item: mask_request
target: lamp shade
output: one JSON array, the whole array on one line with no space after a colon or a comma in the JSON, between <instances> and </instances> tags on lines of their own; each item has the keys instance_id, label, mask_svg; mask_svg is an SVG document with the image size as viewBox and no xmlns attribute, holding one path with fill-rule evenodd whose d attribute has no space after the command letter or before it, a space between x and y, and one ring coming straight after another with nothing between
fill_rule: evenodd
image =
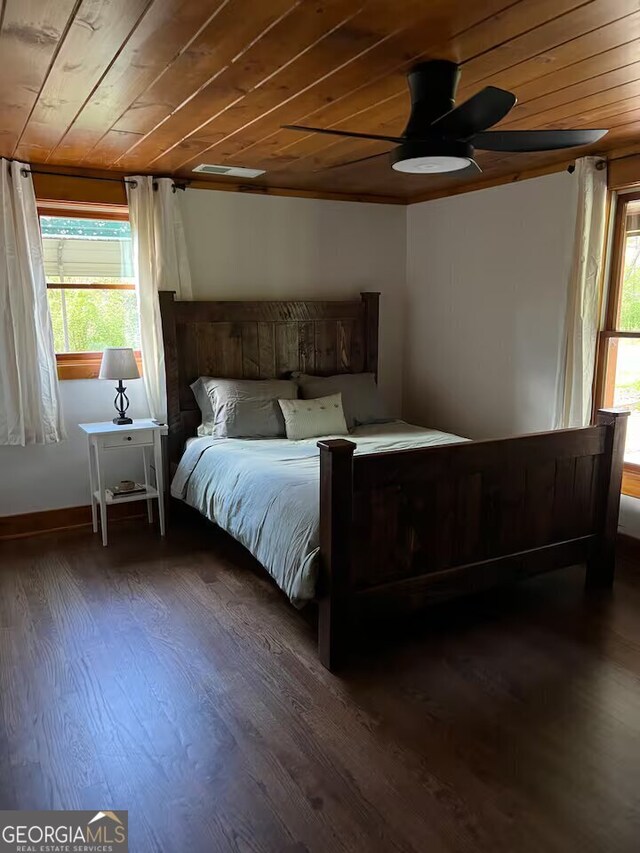
<instances>
[{"instance_id":1,"label":"lamp shade","mask_svg":"<svg viewBox=\"0 0 640 853\"><path fill-rule=\"evenodd\" d=\"M134 379L140 377L133 350L132 348L121 348L111 347L105 349L103 354L99 376L100 379Z\"/></svg>"}]
</instances>

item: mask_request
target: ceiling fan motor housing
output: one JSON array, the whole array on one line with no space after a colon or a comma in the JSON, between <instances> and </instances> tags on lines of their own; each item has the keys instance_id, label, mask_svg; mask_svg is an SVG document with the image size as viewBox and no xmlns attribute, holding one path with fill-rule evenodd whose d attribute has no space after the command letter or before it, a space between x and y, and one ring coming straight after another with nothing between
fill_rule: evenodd
<instances>
[{"instance_id":1,"label":"ceiling fan motor housing","mask_svg":"<svg viewBox=\"0 0 640 853\"><path fill-rule=\"evenodd\" d=\"M411 113L403 135L408 136L424 136L425 128L438 118L454 108L456 91L460 77L460 68L453 62L446 60L431 60L417 64L411 70L407 76L411 100Z\"/></svg>"}]
</instances>

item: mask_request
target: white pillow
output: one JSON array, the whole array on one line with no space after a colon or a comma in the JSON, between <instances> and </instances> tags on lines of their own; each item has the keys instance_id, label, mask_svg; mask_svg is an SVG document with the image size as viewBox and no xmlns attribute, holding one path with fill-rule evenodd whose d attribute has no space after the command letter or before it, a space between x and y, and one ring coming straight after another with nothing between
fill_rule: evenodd
<instances>
[{"instance_id":1,"label":"white pillow","mask_svg":"<svg viewBox=\"0 0 640 853\"><path fill-rule=\"evenodd\" d=\"M290 400L282 399L278 400L284 418L287 438L291 440L298 440L320 436L348 434L340 392L329 396L307 400Z\"/></svg>"}]
</instances>

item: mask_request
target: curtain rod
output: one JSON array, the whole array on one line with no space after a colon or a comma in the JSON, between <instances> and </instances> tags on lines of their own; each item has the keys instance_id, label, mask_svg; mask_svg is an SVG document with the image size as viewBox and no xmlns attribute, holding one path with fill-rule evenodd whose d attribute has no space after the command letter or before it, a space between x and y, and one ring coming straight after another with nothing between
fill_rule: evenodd
<instances>
[{"instance_id":1,"label":"curtain rod","mask_svg":"<svg viewBox=\"0 0 640 853\"><path fill-rule=\"evenodd\" d=\"M95 177L87 175L83 175L64 173L48 170L35 169L32 167L21 167L21 173L25 178L29 173L42 175L57 176L68 178L95 180L128 184L135 188L138 183L136 180L114 177ZM177 182L173 180L172 187L173 193L177 190L186 190L190 181ZM154 189L157 188L157 181L154 177Z\"/></svg>"}]
</instances>

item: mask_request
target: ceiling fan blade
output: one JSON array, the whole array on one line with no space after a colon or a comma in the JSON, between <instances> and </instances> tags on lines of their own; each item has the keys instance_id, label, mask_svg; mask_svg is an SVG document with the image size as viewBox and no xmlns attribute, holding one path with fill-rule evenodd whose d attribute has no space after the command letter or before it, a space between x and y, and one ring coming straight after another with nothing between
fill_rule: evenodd
<instances>
[{"instance_id":1,"label":"ceiling fan blade","mask_svg":"<svg viewBox=\"0 0 640 853\"><path fill-rule=\"evenodd\" d=\"M483 89L469 99L434 121L428 130L434 131L443 136L459 140L466 140L502 120L514 106L517 100L514 94L505 90L489 86Z\"/></svg>"},{"instance_id":2,"label":"ceiling fan blade","mask_svg":"<svg viewBox=\"0 0 640 853\"><path fill-rule=\"evenodd\" d=\"M598 141L609 131L598 129L585 129L569 130L559 129L557 130L503 131L499 130L479 133L470 140L474 147L484 150L511 152L527 152L553 150L586 145Z\"/></svg>"},{"instance_id":3,"label":"ceiling fan blade","mask_svg":"<svg viewBox=\"0 0 640 853\"><path fill-rule=\"evenodd\" d=\"M368 140L393 142L397 143L401 143L405 141L403 137L390 136L351 132L329 129L295 125L285 125L281 128L290 130L323 134L354 138L359 138Z\"/></svg>"},{"instance_id":4,"label":"ceiling fan blade","mask_svg":"<svg viewBox=\"0 0 640 853\"><path fill-rule=\"evenodd\" d=\"M319 170L320 171L326 171L347 166L349 166L380 158L386 158L388 155L387 151L382 153L371 155L364 157L343 162L337 163Z\"/></svg>"}]
</instances>

